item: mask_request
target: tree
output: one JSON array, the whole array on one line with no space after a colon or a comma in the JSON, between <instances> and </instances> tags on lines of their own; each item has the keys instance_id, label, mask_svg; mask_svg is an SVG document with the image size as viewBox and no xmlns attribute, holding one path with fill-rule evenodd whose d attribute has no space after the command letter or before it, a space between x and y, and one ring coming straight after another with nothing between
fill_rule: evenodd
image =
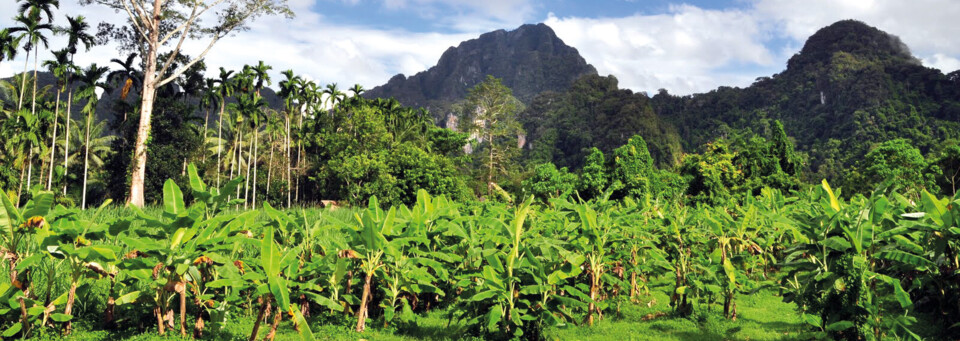
<instances>
[{"instance_id":1,"label":"tree","mask_svg":"<svg viewBox=\"0 0 960 341\"><path fill-rule=\"evenodd\" d=\"M607 187L608 183L608 177L606 167L605 156L600 150L594 147L589 150L584 166L581 171L579 186L580 194L585 198L592 198L599 197Z\"/></svg>"},{"instance_id":2,"label":"tree","mask_svg":"<svg viewBox=\"0 0 960 341\"><path fill-rule=\"evenodd\" d=\"M740 186L743 181L743 172L737 168L733 162L736 155L722 140L706 144L704 153L686 155L680 167L680 173L688 184L686 193L692 202L705 203L713 205L724 204L731 196L731 192Z\"/></svg>"},{"instance_id":3,"label":"tree","mask_svg":"<svg viewBox=\"0 0 960 341\"><path fill-rule=\"evenodd\" d=\"M61 94L67 85L67 76L75 68L68 58L69 51L65 49L53 52L55 58L44 62L43 64L57 79L56 89L57 93L54 113L53 132L50 147L50 163L47 187L48 192L52 187L53 172L56 152L57 129L60 107ZM69 120L69 114L67 114L67 120Z\"/></svg>"},{"instance_id":4,"label":"tree","mask_svg":"<svg viewBox=\"0 0 960 341\"><path fill-rule=\"evenodd\" d=\"M954 141L932 156L932 160L928 163L931 169L928 173L936 175L935 182L947 196L954 196L960 188L960 146Z\"/></svg>"},{"instance_id":5,"label":"tree","mask_svg":"<svg viewBox=\"0 0 960 341\"><path fill-rule=\"evenodd\" d=\"M515 138L523 132L517 120L517 114L523 110L522 103L512 95L512 90L503 85L500 79L488 75L485 81L471 89L465 101L459 104L461 130L470 133L471 145L476 152L485 147L484 153L480 162L484 170L479 178L486 186L488 196L492 196L495 182L500 174L506 174L506 166L510 164L513 157L519 149ZM479 159L482 156L477 153L475 157Z\"/></svg>"},{"instance_id":6,"label":"tree","mask_svg":"<svg viewBox=\"0 0 960 341\"><path fill-rule=\"evenodd\" d=\"M18 48L19 48L21 36L16 36L12 35L10 29L6 28L0 30L0 62L14 59L16 57Z\"/></svg>"},{"instance_id":7,"label":"tree","mask_svg":"<svg viewBox=\"0 0 960 341\"><path fill-rule=\"evenodd\" d=\"M74 64L73 60L78 50L78 47L81 43L87 51L94 45L93 37L87 33L89 26L85 21L84 16L71 17L67 15L68 27L59 29L61 32L67 35L68 43L66 48L70 56L70 65ZM70 128L73 98L73 90L70 86L72 77L77 70L75 66L66 74L66 86L68 87L66 117L64 156L64 173L68 172L69 168L69 158L66 156L69 154L70 136L71 130ZM67 187L68 181L64 181L63 194L67 195Z\"/></svg>"},{"instance_id":8,"label":"tree","mask_svg":"<svg viewBox=\"0 0 960 341\"><path fill-rule=\"evenodd\" d=\"M611 171L611 185L617 189L617 196L622 197L631 196L635 198L641 198L650 192L650 188L651 178L654 172L653 161L644 139L637 134L630 138L626 144L614 150Z\"/></svg>"},{"instance_id":9,"label":"tree","mask_svg":"<svg viewBox=\"0 0 960 341\"><path fill-rule=\"evenodd\" d=\"M523 186L525 190L536 198L545 202L550 198L556 198L563 197L570 194L574 189L578 182L576 174L569 173L566 167L560 168L559 171L553 163L544 163L535 167L531 176L523 181Z\"/></svg>"},{"instance_id":10,"label":"tree","mask_svg":"<svg viewBox=\"0 0 960 341\"><path fill-rule=\"evenodd\" d=\"M134 152L134 163L131 175L129 201L133 205L144 206L144 182L147 158L147 143L150 132L152 112L157 89L172 81L206 56L220 39L235 31L244 29L249 22L261 16L282 14L292 18L293 12L286 6L286 0L239 0L235 1L215 0L200 0L189 2L172 2L167 0L81 0L85 4L96 3L126 13L134 34L133 38L139 43L145 63L138 129ZM181 47L188 37L209 39L205 50L187 63L168 73L169 69L181 51ZM177 43L168 51L166 60L158 60L160 50L173 41ZM216 19L209 20L211 16Z\"/></svg>"},{"instance_id":11,"label":"tree","mask_svg":"<svg viewBox=\"0 0 960 341\"><path fill-rule=\"evenodd\" d=\"M216 88L217 96L220 100L220 112L218 116L217 151L217 187L220 188L222 167L222 129L223 117L225 113L227 97L232 96L235 88L235 83L232 77L233 71L227 71L222 67L218 70L220 71L219 76L216 80Z\"/></svg>"},{"instance_id":12,"label":"tree","mask_svg":"<svg viewBox=\"0 0 960 341\"><path fill-rule=\"evenodd\" d=\"M91 64L88 68L84 69L80 75L81 86L78 90L78 99L84 99L87 101L82 111L85 115L85 127L84 131L85 135L84 144L84 169L81 206L81 210L86 208L87 187L89 169L90 139L91 126L98 102L99 96L97 89L105 90L107 85L100 81L109 70L107 67L99 67L95 64Z\"/></svg>"},{"instance_id":13,"label":"tree","mask_svg":"<svg viewBox=\"0 0 960 341\"><path fill-rule=\"evenodd\" d=\"M927 165L920 151L909 141L905 139L895 139L881 143L864 157L864 174L868 183L877 184L889 181L891 185L907 193L918 194L923 189L929 189L931 184L927 183L923 173Z\"/></svg>"},{"instance_id":14,"label":"tree","mask_svg":"<svg viewBox=\"0 0 960 341\"><path fill-rule=\"evenodd\" d=\"M44 47L48 47L48 38L43 33L43 31L51 32L54 28L52 24L42 23L38 12L30 11L31 15L27 16L22 13L16 17L15 21L20 25L10 29L10 32L22 32L21 39L25 38L26 42L22 45L27 55L24 65L24 73L28 72L29 52L33 51L35 63L34 80L37 75L38 62L36 57L41 43ZM22 109L25 91L25 77L21 86L21 94L18 103L18 110ZM32 113L35 114L36 84L34 81Z\"/></svg>"},{"instance_id":15,"label":"tree","mask_svg":"<svg viewBox=\"0 0 960 341\"><path fill-rule=\"evenodd\" d=\"M137 53L130 53L124 60L116 59L111 59L111 63L115 64L120 67L107 74L107 81L113 84L121 84L120 101L126 101L129 94L133 88L142 86L142 73L136 68L135 61ZM127 121L128 111L123 109L123 121Z\"/></svg>"}]
</instances>

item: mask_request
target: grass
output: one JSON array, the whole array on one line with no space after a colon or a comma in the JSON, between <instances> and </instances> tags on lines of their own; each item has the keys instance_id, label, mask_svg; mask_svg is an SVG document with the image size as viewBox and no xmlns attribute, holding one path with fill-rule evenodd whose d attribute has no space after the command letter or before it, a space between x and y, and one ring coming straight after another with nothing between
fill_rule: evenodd
<instances>
[{"instance_id":1,"label":"grass","mask_svg":"<svg viewBox=\"0 0 960 341\"><path fill-rule=\"evenodd\" d=\"M653 287L650 296L642 296L640 304L622 303L619 313L610 312L594 326L573 325L548 329L545 333L547 340L803 340L810 339L801 333L805 328L798 315L793 304L783 303L773 290L762 291L755 294L737 296L738 318L735 322L723 318L721 304L700 305L690 317L680 317L673 313L669 303L670 283L663 282ZM391 327L384 328L381 320L372 320L364 333L358 333L353 330L354 320L330 321L311 321L311 328L316 338L323 340L393 340L397 341L416 340L482 340L467 334L454 320L449 326L445 310L440 310L418 317L417 324L401 328ZM120 331L105 331L81 322L70 337L63 338L58 335L39 336L33 339L40 340L177 340L182 338L175 332L163 337L156 334L155 329L148 328L143 332L130 328ZM222 340L247 340L253 325L253 317L248 317L232 320L223 330L208 328L204 338ZM285 320L278 329L277 340L299 340L299 336L290 322ZM265 336L269 327L261 325L260 339Z\"/></svg>"}]
</instances>

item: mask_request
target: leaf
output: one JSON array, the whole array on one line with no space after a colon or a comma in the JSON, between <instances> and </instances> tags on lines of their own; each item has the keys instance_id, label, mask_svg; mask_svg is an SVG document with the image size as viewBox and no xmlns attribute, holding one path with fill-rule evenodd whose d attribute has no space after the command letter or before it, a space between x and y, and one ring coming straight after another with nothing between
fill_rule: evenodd
<instances>
[{"instance_id":1,"label":"leaf","mask_svg":"<svg viewBox=\"0 0 960 341\"><path fill-rule=\"evenodd\" d=\"M924 252L924 248L915 243L902 235L894 235L893 238L896 243L902 248L906 250L915 254L919 254Z\"/></svg>"},{"instance_id":2,"label":"leaf","mask_svg":"<svg viewBox=\"0 0 960 341\"><path fill-rule=\"evenodd\" d=\"M274 231L273 227L267 226L264 233L265 235L261 245L261 264L268 278L279 276L280 270L280 263L281 257L274 241Z\"/></svg>"},{"instance_id":3,"label":"leaf","mask_svg":"<svg viewBox=\"0 0 960 341\"><path fill-rule=\"evenodd\" d=\"M842 252L845 251L851 247L851 244L845 239L841 237L837 236L832 237L828 238L822 242L823 245L831 249Z\"/></svg>"},{"instance_id":4,"label":"leaf","mask_svg":"<svg viewBox=\"0 0 960 341\"><path fill-rule=\"evenodd\" d=\"M947 211L945 205L937 197L925 190L921 191L921 200L924 210L930 218L932 218L938 225L942 225L943 221L942 217Z\"/></svg>"},{"instance_id":5,"label":"leaf","mask_svg":"<svg viewBox=\"0 0 960 341\"><path fill-rule=\"evenodd\" d=\"M5 193L0 193L0 201L2 201L4 210L0 216L0 228L3 228L8 236L8 238L12 238L12 233L17 226L23 219L19 212Z\"/></svg>"},{"instance_id":6,"label":"leaf","mask_svg":"<svg viewBox=\"0 0 960 341\"><path fill-rule=\"evenodd\" d=\"M202 180L198 174L196 166L192 163L190 163L187 168L189 176L189 181L191 188L195 194L199 193L203 193L207 191L206 185Z\"/></svg>"},{"instance_id":7,"label":"leaf","mask_svg":"<svg viewBox=\"0 0 960 341\"><path fill-rule=\"evenodd\" d=\"M823 189L827 192L830 203L830 207L836 212L840 212L840 206L838 201L826 179L823 179L821 184Z\"/></svg>"},{"instance_id":8,"label":"leaf","mask_svg":"<svg viewBox=\"0 0 960 341\"><path fill-rule=\"evenodd\" d=\"M855 327L855 323L848 321L839 321L830 324L826 328L827 331L840 331Z\"/></svg>"},{"instance_id":9,"label":"leaf","mask_svg":"<svg viewBox=\"0 0 960 341\"><path fill-rule=\"evenodd\" d=\"M269 289L274 296L280 308L285 311L290 307L289 291L287 287L283 278L278 276L268 276Z\"/></svg>"},{"instance_id":10,"label":"leaf","mask_svg":"<svg viewBox=\"0 0 960 341\"><path fill-rule=\"evenodd\" d=\"M134 291L123 295L119 297L115 300L115 305L122 305L126 304L135 303L137 299L138 299L140 295L140 291Z\"/></svg>"},{"instance_id":11,"label":"leaf","mask_svg":"<svg viewBox=\"0 0 960 341\"><path fill-rule=\"evenodd\" d=\"M311 341L316 340L309 326L309 324L302 314L299 306L293 306L288 309L293 312L294 317L293 319L294 325L300 336L302 340L307 341Z\"/></svg>"},{"instance_id":12,"label":"leaf","mask_svg":"<svg viewBox=\"0 0 960 341\"><path fill-rule=\"evenodd\" d=\"M186 210L183 199L183 195L180 189L172 179L168 179L164 184L163 189L163 196L164 210L165 212L174 216L178 216L182 212Z\"/></svg>"},{"instance_id":13,"label":"leaf","mask_svg":"<svg viewBox=\"0 0 960 341\"><path fill-rule=\"evenodd\" d=\"M21 272L27 268L31 267L39 263L43 258L43 253L36 253L27 258L23 260L16 266L16 270Z\"/></svg>"},{"instance_id":14,"label":"leaf","mask_svg":"<svg viewBox=\"0 0 960 341\"><path fill-rule=\"evenodd\" d=\"M22 328L21 322L17 322L7 329L2 333L2 337L7 338L11 338L17 334Z\"/></svg>"},{"instance_id":15,"label":"leaf","mask_svg":"<svg viewBox=\"0 0 960 341\"><path fill-rule=\"evenodd\" d=\"M56 322L65 322L70 321L73 317L73 315L71 315L60 313L55 313L50 315L50 318Z\"/></svg>"},{"instance_id":16,"label":"leaf","mask_svg":"<svg viewBox=\"0 0 960 341\"><path fill-rule=\"evenodd\" d=\"M497 329L497 326L500 321L502 317L502 305L496 305L491 308L487 315L487 329L492 331Z\"/></svg>"},{"instance_id":17,"label":"leaf","mask_svg":"<svg viewBox=\"0 0 960 341\"><path fill-rule=\"evenodd\" d=\"M41 191L32 199L33 205L29 210L23 213L23 216L29 218L37 216L46 216L48 213L54 202L54 196L53 192L47 191Z\"/></svg>"},{"instance_id":18,"label":"leaf","mask_svg":"<svg viewBox=\"0 0 960 341\"><path fill-rule=\"evenodd\" d=\"M934 264L926 259L916 255L897 250L887 251L880 252L877 256L877 258L890 260L918 267L924 267L931 266Z\"/></svg>"},{"instance_id":19,"label":"leaf","mask_svg":"<svg viewBox=\"0 0 960 341\"><path fill-rule=\"evenodd\" d=\"M723 265L724 271L726 274L729 281L729 284L735 285L736 283L736 278L735 269L734 267L728 258L724 260Z\"/></svg>"}]
</instances>

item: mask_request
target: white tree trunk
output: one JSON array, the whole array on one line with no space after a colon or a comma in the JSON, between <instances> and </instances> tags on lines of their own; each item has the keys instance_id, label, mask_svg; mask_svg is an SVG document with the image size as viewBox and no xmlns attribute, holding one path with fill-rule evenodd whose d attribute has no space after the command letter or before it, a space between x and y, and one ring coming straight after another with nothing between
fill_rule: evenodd
<instances>
[{"instance_id":1,"label":"white tree trunk","mask_svg":"<svg viewBox=\"0 0 960 341\"><path fill-rule=\"evenodd\" d=\"M50 154L50 162L49 173L48 178L47 191L50 191L52 187L52 182L54 165L55 159L55 152L56 148L55 144L57 136L57 129L59 114L61 91L59 88L57 92L57 97L55 107L55 118L53 126L53 135L51 141Z\"/></svg>"},{"instance_id":2,"label":"white tree trunk","mask_svg":"<svg viewBox=\"0 0 960 341\"><path fill-rule=\"evenodd\" d=\"M64 165L64 175L69 174L68 161L69 157L70 135L71 112L72 96L72 89L70 89L68 93L67 109L65 113L66 126L65 133ZM63 195L67 195L67 187L69 181L65 178L63 189ZM69 81L68 86L69 88Z\"/></svg>"},{"instance_id":3,"label":"white tree trunk","mask_svg":"<svg viewBox=\"0 0 960 341\"><path fill-rule=\"evenodd\" d=\"M151 126L151 118L158 79L156 74L157 68L157 55L159 47L159 23L161 19L161 0L154 0L153 17L151 21L142 23L151 27L147 30L149 34L148 49L144 71L143 88L137 136L135 143L129 198L127 203L140 207L144 206L145 190L144 186L147 155L146 143L149 137Z\"/></svg>"},{"instance_id":4,"label":"white tree trunk","mask_svg":"<svg viewBox=\"0 0 960 341\"><path fill-rule=\"evenodd\" d=\"M87 119L85 125L86 126L85 131L84 156L84 172L83 179L82 196L82 200L81 209L86 210L87 185L88 179L89 161L90 127L90 123L92 114L88 114Z\"/></svg>"}]
</instances>

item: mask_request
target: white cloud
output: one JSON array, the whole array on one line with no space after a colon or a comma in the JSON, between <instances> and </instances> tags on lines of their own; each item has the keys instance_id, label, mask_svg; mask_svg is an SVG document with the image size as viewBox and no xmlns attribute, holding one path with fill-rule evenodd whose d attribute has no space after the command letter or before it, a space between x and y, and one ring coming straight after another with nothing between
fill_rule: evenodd
<instances>
[{"instance_id":1,"label":"white cloud","mask_svg":"<svg viewBox=\"0 0 960 341\"><path fill-rule=\"evenodd\" d=\"M720 11L700 9L691 5L671 6L668 14L648 15L637 14L629 17L593 19L581 18L559 18L551 14L546 21L566 43L577 48L587 61L594 64L601 74L613 74L620 80L621 86L639 91L655 91L660 88L666 88L672 93L685 94L708 90L721 85L747 85L757 77L726 72L720 70L730 65L754 65L763 68L774 66L776 58L763 44L764 33L758 22L748 14L737 10Z\"/></svg>"},{"instance_id":2,"label":"white cloud","mask_svg":"<svg viewBox=\"0 0 960 341\"><path fill-rule=\"evenodd\" d=\"M813 0L800 2L783 0L746 0L742 8L714 10L687 5L672 5L664 14L636 14L615 18L594 18L546 16L545 20L567 44L573 46L602 73L616 75L622 86L637 91L655 91L661 87L679 95L707 91L720 86L748 86L755 78L782 71L788 58L799 50L805 40L818 29L839 20L853 18L901 37L925 65L949 72L960 68L960 26L953 21L960 16L960 1L936 0L899 1L885 0ZM280 80L279 71L290 68L323 84L336 82L343 88L358 83L368 88L385 83L395 73L413 74L433 66L446 49L492 29L512 29L538 16L544 5L528 0L288 0L297 17L291 20L279 17L261 18L253 23L250 30L221 40L205 60L213 77L218 66L234 69L263 60L274 67L274 84ZM371 4L383 10L408 13L459 33L419 33L401 29L381 29L356 25L337 25L323 15L324 3L331 1L361 6ZM117 24L125 22L125 15L99 6L79 6L75 0L63 0L61 9L56 15L62 25L64 13L85 15L94 27L102 20ZM77 64L84 65L94 62L103 65L119 55L114 46L100 46L77 56ZM0 62L0 78L22 70L24 59L22 54L16 60ZM185 53L196 56L207 42L193 41L186 44ZM14 0L1 0L0 13L15 13L17 6ZM12 15L0 15L0 27L12 26ZM62 36L50 40L53 49L65 45ZM45 50L40 55L41 60L51 58Z\"/></svg>"},{"instance_id":3,"label":"white cloud","mask_svg":"<svg viewBox=\"0 0 960 341\"><path fill-rule=\"evenodd\" d=\"M357 83L369 88L385 83L395 73L413 74L434 65L444 51L460 42L474 37L480 33L451 34L429 33L413 33L402 30L380 30L361 27L335 25L326 21L323 16L313 10L316 0L289 0L289 6L298 15L292 20L281 17L263 17L252 23L249 30L220 40L207 56L208 77L215 77L218 66L236 70L261 60L274 67L272 74L274 85L281 80L280 70L291 69L323 84L336 83L343 89ZM81 6L70 0L65 0L55 17L62 18L63 13L84 14L95 29L97 23L103 21L118 24L125 22L125 14L119 14L100 6ZM85 65L95 62L102 66L119 55L114 45L94 47L90 52L79 53L76 58L76 64ZM24 56L22 52L15 60L0 62L0 77L7 77L23 69ZM206 46L207 40L186 41L183 52L196 57ZM11 1L0 1L0 13L14 13L17 5ZM65 44L63 37L54 37L49 44L55 50ZM0 21L0 27L12 26L12 20L4 16ZM40 61L51 58L48 51L40 51Z\"/></svg>"}]
</instances>

